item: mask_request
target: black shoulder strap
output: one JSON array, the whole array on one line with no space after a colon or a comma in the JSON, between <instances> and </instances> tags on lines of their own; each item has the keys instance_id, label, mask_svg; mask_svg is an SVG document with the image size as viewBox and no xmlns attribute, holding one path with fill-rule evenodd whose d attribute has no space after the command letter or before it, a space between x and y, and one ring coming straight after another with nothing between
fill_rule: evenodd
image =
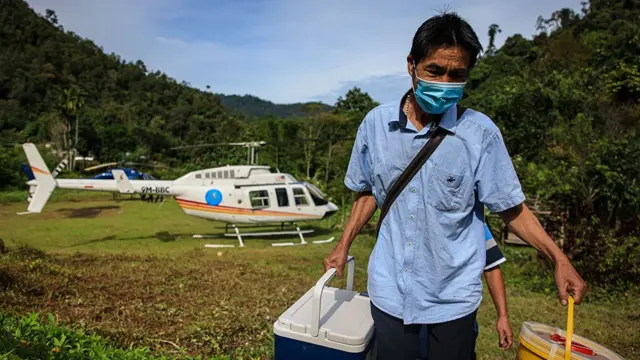
<instances>
[{"instance_id":1,"label":"black shoulder strap","mask_svg":"<svg viewBox=\"0 0 640 360\"><path fill-rule=\"evenodd\" d=\"M376 234L378 234L383 220L387 214L392 204L408 183L440 144L447 134L447 131L438 126L424 146L394 183L389 191L381 208L381 213L378 221ZM459 106L457 108L457 119L459 120L466 108Z\"/></svg>"}]
</instances>

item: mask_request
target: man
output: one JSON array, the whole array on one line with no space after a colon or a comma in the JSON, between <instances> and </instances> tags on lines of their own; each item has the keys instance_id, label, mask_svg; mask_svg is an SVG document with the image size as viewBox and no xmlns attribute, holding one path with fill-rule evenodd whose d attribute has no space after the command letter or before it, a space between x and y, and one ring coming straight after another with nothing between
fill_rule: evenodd
<instances>
[{"instance_id":1,"label":"man","mask_svg":"<svg viewBox=\"0 0 640 360\"><path fill-rule=\"evenodd\" d=\"M359 127L345 178L345 185L358 193L342 237L323 262L325 270L336 268L338 276L342 276L350 245L362 227L382 204L389 188L438 127L447 131L448 135L393 203L382 223L377 241L370 257L368 272L368 291L375 328L379 359L415 359L418 354L418 332L412 330L412 324L427 324L429 360L468 360L473 353L475 336L473 326L482 294L481 274L485 265L483 226L483 206L500 215L511 231L552 260L555 268L555 280L561 304L566 304L569 291L574 292L575 304L581 303L586 285L567 258L544 231L535 217L523 202L525 198L499 129L486 115L468 108L457 120L457 104L468 76L482 48L472 28L455 14L446 14L430 18L417 29L407 61L407 69L412 81L412 89L395 102L380 105L368 113Z\"/></svg>"},{"instance_id":2,"label":"man","mask_svg":"<svg viewBox=\"0 0 640 360\"><path fill-rule=\"evenodd\" d=\"M486 265L484 269L485 279L495 307L498 315L496 323L496 329L498 333L499 345L504 351L508 350L513 344L513 333L509 322L508 315L505 286L500 266L506 259L497 244L489 228L485 223L484 229L485 233L486 251ZM420 329L419 339L420 343L420 355L417 359L424 360L428 360L427 335L427 327L423 325ZM477 320L474 323L474 348L479 331ZM475 360L477 355L473 352L469 360Z\"/></svg>"}]
</instances>

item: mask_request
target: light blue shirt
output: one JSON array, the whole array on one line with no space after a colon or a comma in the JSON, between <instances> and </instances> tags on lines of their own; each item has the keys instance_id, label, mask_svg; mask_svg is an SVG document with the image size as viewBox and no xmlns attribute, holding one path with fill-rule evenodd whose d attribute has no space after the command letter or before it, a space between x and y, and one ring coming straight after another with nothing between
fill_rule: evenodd
<instances>
[{"instance_id":1,"label":"light blue shirt","mask_svg":"<svg viewBox=\"0 0 640 360\"><path fill-rule=\"evenodd\" d=\"M448 135L397 198L383 222L380 233L370 257L368 269L368 293L374 305L390 315L403 319L405 324L420 324L446 322L465 316L477 309L482 299L481 275L485 266L485 236L483 204L491 211L500 212L522 203L525 197L498 127L484 114L468 108L458 122L454 105L443 116L439 126L449 131ZM433 131L429 125L419 132L400 110L405 101L398 101L380 105L369 112L359 127L345 178L345 185L353 191L372 191L379 208L392 184L424 145Z\"/></svg>"}]
</instances>

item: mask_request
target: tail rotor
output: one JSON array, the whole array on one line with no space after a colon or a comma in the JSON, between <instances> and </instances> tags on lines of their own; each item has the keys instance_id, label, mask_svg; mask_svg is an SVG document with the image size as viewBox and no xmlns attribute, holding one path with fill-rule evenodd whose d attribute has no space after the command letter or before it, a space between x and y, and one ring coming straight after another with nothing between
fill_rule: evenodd
<instances>
[{"instance_id":1,"label":"tail rotor","mask_svg":"<svg viewBox=\"0 0 640 360\"><path fill-rule=\"evenodd\" d=\"M50 172L46 164L42 158L35 145L31 143L24 143L23 147L29 163L28 169L23 168L30 180L28 183L30 187L29 205L26 213L20 213L18 214L40 213L46 204L51 194L57 185L54 175ZM63 160L55 169L56 176L66 165L66 161Z\"/></svg>"}]
</instances>

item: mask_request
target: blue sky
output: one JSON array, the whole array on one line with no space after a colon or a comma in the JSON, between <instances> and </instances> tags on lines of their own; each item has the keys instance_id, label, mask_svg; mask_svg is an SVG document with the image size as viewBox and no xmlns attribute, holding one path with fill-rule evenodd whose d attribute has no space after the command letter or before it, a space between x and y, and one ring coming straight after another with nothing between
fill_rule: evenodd
<instances>
[{"instance_id":1,"label":"blue sky","mask_svg":"<svg viewBox=\"0 0 640 360\"><path fill-rule=\"evenodd\" d=\"M46 8L53 9L64 28L92 40L107 52L115 52L128 61L141 59L150 70L160 70L179 81L186 81L198 89L210 85L213 92L229 94L251 94L276 103L286 103L317 100L332 104L352 86L358 86L380 102L392 101L402 94L410 84L406 69L406 58L414 32L424 20L444 9L456 11L472 25L486 49L488 41L487 29L494 22L502 29L496 40L499 47L508 36L518 33L529 38L535 33L535 25L538 14L548 18L553 11L566 7L581 10L580 0L465 0L452 2L404 0L151 0L26 0L36 12L43 14Z\"/></svg>"}]
</instances>

